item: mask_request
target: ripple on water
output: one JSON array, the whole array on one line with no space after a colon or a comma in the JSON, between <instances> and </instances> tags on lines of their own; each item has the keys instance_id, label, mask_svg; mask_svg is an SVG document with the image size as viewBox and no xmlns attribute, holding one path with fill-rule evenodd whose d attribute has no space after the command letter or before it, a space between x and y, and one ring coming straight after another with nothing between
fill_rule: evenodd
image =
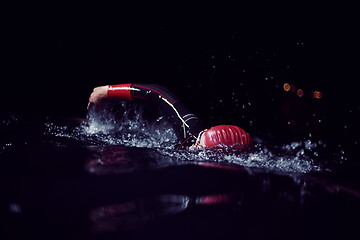
<instances>
[{"instance_id":1,"label":"ripple on water","mask_svg":"<svg viewBox=\"0 0 360 240\"><path fill-rule=\"evenodd\" d=\"M160 153L186 161L207 161L220 163L233 164L246 167L260 168L272 171L276 171L294 173L306 173L314 171L322 171L323 169L316 162L316 161L306 154L300 155L300 156L291 151L283 150L270 150L262 145L256 144L253 148L239 152L240 151L231 151L219 149L206 149L191 151L180 151L176 152L162 151Z\"/></svg>"}]
</instances>

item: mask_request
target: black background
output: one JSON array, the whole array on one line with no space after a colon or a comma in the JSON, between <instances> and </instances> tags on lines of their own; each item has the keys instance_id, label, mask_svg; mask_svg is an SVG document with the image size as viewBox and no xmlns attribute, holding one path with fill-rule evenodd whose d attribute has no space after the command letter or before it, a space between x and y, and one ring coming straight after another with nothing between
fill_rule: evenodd
<instances>
[{"instance_id":1,"label":"black background","mask_svg":"<svg viewBox=\"0 0 360 240\"><path fill-rule=\"evenodd\" d=\"M359 133L360 107L358 93L359 42L357 8L346 4L306 4L301 0L287 5L259 4L187 4L183 2L166 4L141 3L114 5L52 3L48 4L16 4L2 7L1 34L1 75L0 114L6 116L13 114L24 116L46 116L85 117L88 97L94 87L101 85L135 82L165 85L198 115L210 124L234 124L245 128L254 139L269 140L265 145L282 146L294 140L323 141L328 145L320 159L334 164L333 179L339 179L351 186L360 186L358 174L359 162ZM190 191L207 188L238 189L239 180L216 172L207 174L206 170L172 171L152 174L141 172L132 175L97 178L77 176L84 168L82 161L89 154L81 148L34 147L33 152L22 151L22 145L16 146L16 138L23 139L22 135L32 135L31 131L23 132L16 128L10 130L14 145L5 159L3 184L9 184L4 194L5 201L18 203L24 210L24 214L11 213L10 222L5 213L5 233L13 232L17 236L38 236L41 232L52 237L67 235L66 230L80 232L86 227L83 218L92 204L118 200L115 196L131 198L137 185L140 193ZM310 212L296 221L310 227L301 233L306 235L316 228L318 234L344 233L351 218L346 214L358 212L357 202L351 204L337 199L328 201L319 199L325 209L299 204ZM255 225L279 230L279 222L293 225L292 212L275 196L275 205L262 195L244 207L248 212L244 218L247 224L250 215ZM213 222L213 211L204 211L184 218L194 229L200 221L206 230L218 228L217 221ZM305 94L301 99L292 92L285 92L282 85L287 82L304 90ZM313 90L320 90L324 97L320 100L310 97ZM267 181L259 175L261 191L265 191ZM271 213L267 219L259 218L264 208ZM292 234L302 228L294 224L288 231ZM136 148L136 160L141 161L141 155ZM285 218L276 210L284 208ZM221 229L230 229L226 220ZM282 180L279 184L282 193L285 185ZM322 216L311 219L312 214ZM343 223L339 231L337 222ZM302 215L300 210L294 218ZM114 182L119 183L114 191ZM299 209L294 205L290 210Z\"/></svg>"},{"instance_id":2,"label":"black background","mask_svg":"<svg viewBox=\"0 0 360 240\"><path fill-rule=\"evenodd\" d=\"M33 4L6 6L2 25L1 44L2 50L1 113L13 112L32 115L85 117L87 100L93 88L100 85L134 82L160 84L170 89L202 118L212 124L239 124L252 133L269 132L273 135L288 133L290 119L299 119L292 134L301 132L305 128L311 128L304 132L318 131L320 124L311 125L315 121L325 122L325 127L320 126L322 134L335 131L338 135L354 144L358 131L359 102L357 94L358 40L356 29L357 18L352 6L344 4L307 4L298 2L290 5L245 5L207 4L189 5L178 3L167 4L101 5L94 4L74 5L57 4L37 5ZM299 100L294 93L284 93L282 86L287 81L305 90L305 96ZM300 106L301 110L284 117L283 105ZM315 90L323 91L323 98L319 101L311 98L310 93Z\"/></svg>"}]
</instances>

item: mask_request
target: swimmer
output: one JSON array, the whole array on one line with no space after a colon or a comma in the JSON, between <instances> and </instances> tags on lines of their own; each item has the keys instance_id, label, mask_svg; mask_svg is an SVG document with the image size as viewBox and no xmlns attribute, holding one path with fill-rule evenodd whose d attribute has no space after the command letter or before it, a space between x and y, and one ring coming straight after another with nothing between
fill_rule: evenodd
<instances>
[{"instance_id":1,"label":"swimmer","mask_svg":"<svg viewBox=\"0 0 360 240\"><path fill-rule=\"evenodd\" d=\"M151 84L119 84L115 85L110 85L95 87L89 98L88 109L91 105L99 103L102 99L109 98L125 100L129 101L144 100L153 102L158 105L161 110L172 123L174 123L177 134L181 142L179 149L185 148L194 149L208 147L229 147L239 149L246 148L251 145L251 138L249 134L238 126L230 125L219 125L207 129L202 121L187 108L171 92L162 86Z\"/></svg>"}]
</instances>

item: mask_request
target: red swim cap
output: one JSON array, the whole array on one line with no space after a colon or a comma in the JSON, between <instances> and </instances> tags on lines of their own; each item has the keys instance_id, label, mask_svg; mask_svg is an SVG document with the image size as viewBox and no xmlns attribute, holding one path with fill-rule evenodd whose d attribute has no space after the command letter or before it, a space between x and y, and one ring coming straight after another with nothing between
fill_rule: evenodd
<instances>
[{"instance_id":1,"label":"red swim cap","mask_svg":"<svg viewBox=\"0 0 360 240\"><path fill-rule=\"evenodd\" d=\"M219 145L223 145L232 146L236 148L240 148L249 147L251 144L251 138L249 134L239 127L231 125L219 125L214 127L213 127L205 131L201 137L203 142L204 146L209 147L211 147Z\"/></svg>"}]
</instances>

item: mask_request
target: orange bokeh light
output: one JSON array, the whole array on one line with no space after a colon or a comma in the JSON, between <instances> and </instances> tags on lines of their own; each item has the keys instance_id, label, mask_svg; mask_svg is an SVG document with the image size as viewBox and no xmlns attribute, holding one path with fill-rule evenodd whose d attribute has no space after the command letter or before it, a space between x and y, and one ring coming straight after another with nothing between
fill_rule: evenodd
<instances>
[{"instance_id":1,"label":"orange bokeh light","mask_svg":"<svg viewBox=\"0 0 360 240\"><path fill-rule=\"evenodd\" d=\"M298 89L297 91L297 95L300 97L302 97L304 95L304 91L302 89Z\"/></svg>"},{"instance_id":2,"label":"orange bokeh light","mask_svg":"<svg viewBox=\"0 0 360 240\"><path fill-rule=\"evenodd\" d=\"M322 97L322 93L319 91L314 91L313 93L313 97L319 99L323 98Z\"/></svg>"},{"instance_id":3,"label":"orange bokeh light","mask_svg":"<svg viewBox=\"0 0 360 240\"><path fill-rule=\"evenodd\" d=\"M290 84L286 83L283 85L283 89L286 91L289 91L291 87Z\"/></svg>"}]
</instances>

